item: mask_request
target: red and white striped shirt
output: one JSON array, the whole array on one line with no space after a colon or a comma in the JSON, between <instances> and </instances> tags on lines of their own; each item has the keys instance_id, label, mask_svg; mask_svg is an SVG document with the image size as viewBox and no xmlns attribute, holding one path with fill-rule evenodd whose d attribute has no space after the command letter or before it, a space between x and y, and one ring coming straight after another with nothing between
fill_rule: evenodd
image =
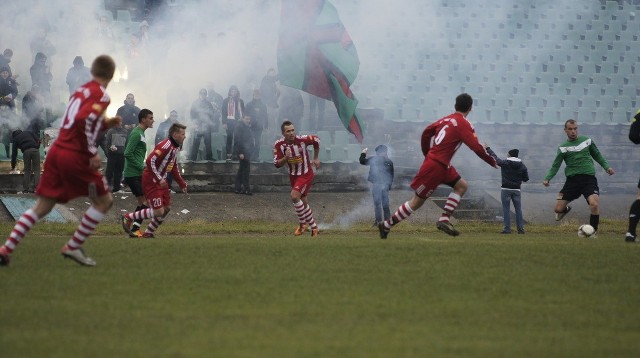
<instances>
[{"instance_id":1,"label":"red and white striped shirt","mask_svg":"<svg viewBox=\"0 0 640 358\"><path fill-rule=\"evenodd\" d=\"M110 103L110 98L105 89L97 81L90 81L76 90L70 98L69 103L64 114L59 134L53 145L62 148L86 155L92 157L96 155L98 147L96 142L100 132L105 130L103 114Z\"/></svg>"},{"instance_id":2,"label":"red and white striped shirt","mask_svg":"<svg viewBox=\"0 0 640 358\"><path fill-rule=\"evenodd\" d=\"M292 156L288 158L286 162L289 168L289 174L295 176L306 175L311 169L311 162L307 148L311 145L316 153L319 149L320 143L319 137L312 135L297 135L292 143L287 142L284 137L275 142L273 151L274 157L274 164L276 167L279 160L286 156L286 149L290 147Z\"/></svg>"},{"instance_id":3,"label":"red and white striped shirt","mask_svg":"<svg viewBox=\"0 0 640 358\"><path fill-rule=\"evenodd\" d=\"M186 187L186 183L181 176L176 160L180 149L177 143L170 138L166 138L157 144L154 149L149 155L146 160L146 164L143 175L147 175L151 174L154 178L154 182L158 183L162 180L166 180L168 171L172 173L174 178L181 188Z\"/></svg>"}]
</instances>

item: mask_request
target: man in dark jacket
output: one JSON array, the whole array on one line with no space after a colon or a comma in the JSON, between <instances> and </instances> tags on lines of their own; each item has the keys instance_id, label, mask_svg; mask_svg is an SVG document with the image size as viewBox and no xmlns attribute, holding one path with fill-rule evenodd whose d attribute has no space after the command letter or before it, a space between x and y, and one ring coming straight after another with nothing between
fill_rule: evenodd
<instances>
[{"instance_id":1,"label":"man in dark jacket","mask_svg":"<svg viewBox=\"0 0 640 358\"><path fill-rule=\"evenodd\" d=\"M76 56L73 61L73 66L68 70L66 78L66 82L68 86L70 95L74 93L77 88L90 81L92 78L89 68L84 65L83 57L79 56Z\"/></svg>"},{"instance_id":2,"label":"man in dark jacket","mask_svg":"<svg viewBox=\"0 0 640 358\"><path fill-rule=\"evenodd\" d=\"M234 132L234 154L239 158L239 166L235 183L235 194L241 194L252 195L249 182L251 154L255 145L253 132L251 128L252 119L249 115L245 114L242 119L235 127Z\"/></svg>"},{"instance_id":3,"label":"man in dark jacket","mask_svg":"<svg viewBox=\"0 0 640 358\"><path fill-rule=\"evenodd\" d=\"M109 129L105 135L104 142L104 146L107 150L106 154L107 158L107 163L105 176L108 184L110 185L113 193L119 193L121 188L121 184L125 161L124 154L128 132L120 123L119 125Z\"/></svg>"},{"instance_id":4,"label":"man in dark jacket","mask_svg":"<svg viewBox=\"0 0 640 358\"><path fill-rule=\"evenodd\" d=\"M251 129L252 129L255 141L254 150L252 154L252 160L257 160L259 156L259 152L261 144L262 131L268 129L268 119L267 106L261 99L261 95L260 90L256 89L253 92L253 99L246 104L246 112L251 118Z\"/></svg>"},{"instance_id":5,"label":"man in dark jacket","mask_svg":"<svg viewBox=\"0 0 640 358\"><path fill-rule=\"evenodd\" d=\"M275 129L278 127L277 123L278 102L280 94L280 91L278 87L278 76L274 68L269 68L268 72L262 79L260 87L261 97L263 101L267 107L269 120L274 124L273 128Z\"/></svg>"},{"instance_id":6,"label":"man in dark jacket","mask_svg":"<svg viewBox=\"0 0 640 358\"><path fill-rule=\"evenodd\" d=\"M37 186L40 179L41 166L40 161L40 154L39 150L40 142L39 138L33 133L29 131L24 131L17 129L12 134L12 139L13 145L11 159L11 165L12 171L15 171L17 160L18 149L22 150L24 166L23 187L23 193L33 192ZM35 178L33 189L30 188L32 173Z\"/></svg>"},{"instance_id":7,"label":"man in dark jacket","mask_svg":"<svg viewBox=\"0 0 640 358\"><path fill-rule=\"evenodd\" d=\"M15 100L18 94L18 90L16 82L10 75L10 71L8 67L2 67L0 70L0 106L8 106L11 110L15 112Z\"/></svg>"},{"instance_id":8,"label":"man in dark jacket","mask_svg":"<svg viewBox=\"0 0 640 358\"><path fill-rule=\"evenodd\" d=\"M32 81L32 85L38 85L42 93L45 98L45 103L48 103L51 95L51 82L53 77L47 64L47 57L43 52L38 52L35 57L34 64L30 68L30 73Z\"/></svg>"},{"instance_id":9,"label":"man in dark jacket","mask_svg":"<svg viewBox=\"0 0 640 358\"><path fill-rule=\"evenodd\" d=\"M522 161L518 158L519 152L518 148L507 151L509 156L504 160L499 158L487 145L486 149L488 153L496 160L497 164L501 169L502 181L501 198L503 209L503 216L504 226L501 234L511 234L510 202L512 201L516 215L516 222L518 234L524 234L524 221L521 206L521 184L529 180L527 168Z\"/></svg>"},{"instance_id":10,"label":"man in dark jacket","mask_svg":"<svg viewBox=\"0 0 640 358\"><path fill-rule=\"evenodd\" d=\"M121 117L124 128L128 130L130 134L132 129L138 125L138 115L140 111L139 107L135 106L135 99L134 94L130 93L126 95L124 105L118 108L116 115Z\"/></svg>"},{"instance_id":11,"label":"man in dark jacket","mask_svg":"<svg viewBox=\"0 0 640 358\"><path fill-rule=\"evenodd\" d=\"M359 158L360 164L370 166L368 181L372 183L371 191L373 197L376 223L375 221L374 226L376 226L383 221L383 212L384 214L384 220L388 220L391 216L389 206L389 193L394 177L394 169L393 162L387 157L388 151L386 145L380 145L375 148L376 156L366 158L367 148L363 150Z\"/></svg>"},{"instance_id":12,"label":"man in dark jacket","mask_svg":"<svg viewBox=\"0 0 640 358\"><path fill-rule=\"evenodd\" d=\"M24 96L22 100L22 114L28 121L29 125L28 129L37 134L44 128L44 106L42 97L38 86L34 85Z\"/></svg>"}]
</instances>

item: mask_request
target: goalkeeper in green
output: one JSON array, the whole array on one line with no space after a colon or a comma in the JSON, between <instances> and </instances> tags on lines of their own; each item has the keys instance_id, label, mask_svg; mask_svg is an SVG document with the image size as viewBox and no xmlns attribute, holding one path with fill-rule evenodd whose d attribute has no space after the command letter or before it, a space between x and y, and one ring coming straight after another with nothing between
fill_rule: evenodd
<instances>
[{"instance_id":1,"label":"goalkeeper in green","mask_svg":"<svg viewBox=\"0 0 640 358\"><path fill-rule=\"evenodd\" d=\"M589 223L597 232L599 221L599 190L593 160L602 166L610 176L616 173L604 158L591 138L577 134L577 122L571 118L565 122L564 130L568 139L558 147L557 155L549 171L543 181L544 186L549 186L549 182L557 173L563 161L565 162L565 169L566 181L558 195L554 210L556 214L556 221L560 220L572 209L568 204L581 196L585 197L591 212Z\"/></svg>"}]
</instances>

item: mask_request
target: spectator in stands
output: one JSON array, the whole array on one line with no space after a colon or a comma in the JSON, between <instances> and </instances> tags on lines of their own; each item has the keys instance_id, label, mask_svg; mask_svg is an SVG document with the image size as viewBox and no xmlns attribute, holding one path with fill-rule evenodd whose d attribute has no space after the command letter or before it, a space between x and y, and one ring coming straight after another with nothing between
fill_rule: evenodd
<instances>
[{"instance_id":1,"label":"spectator in stands","mask_svg":"<svg viewBox=\"0 0 640 358\"><path fill-rule=\"evenodd\" d=\"M589 223L597 232L599 221L599 190L593 160L597 161L600 166L610 175L616 174L614 170L603 156L591 138L577 134L578 126L576 120L570 119L565 122L564 130L568 140L559 146L553 163L543 181L543 186L549 186L551 180L557 173L563 161L566 165L565 170L566 182L558 194L556 204L554 208L556 221L561 220L572 208L567 204L583 195L590 207L591 213Z\"/></svg>"},{"instance_id":2,"label":"spectator in stands","mask_svg":"<svg viewBox=\"0 0 640 358\"><path fill-rule=\"evenodd\" d=\"M157 145L161 141L167 138L169 129L173 123L178 123L178 114L176 110L172 110L167 118L162 122L158 126L154 142L154 145Z\"/></svg>"},{"instance_id":3,"label":"spectator in stands","mask_svg":"<svg viewBox=\"0 0 640 358\"><path fill-rule=\"evenodd\" d=\"M326 101L322 98L310 94L308 95L309 103L309 109L310 113L309 118L309 131L317 131L322 129L324 124L323 123L324 118L325 108Z\"/></svg>"},{"instance_id":4,"label":"spectator in stands","mask_svg":"<svg viewBox=\"0 0 640 358\"><path fill-rule=\"evenodd\" d=\"M140 46L144 46L148 43L149 39L149 23L145 20L140 23L138 32L136 34L139 40Z\"/></svg>"},{"instance_id":5,"label":"spectator in stands","mask_svg":"<svg viewBox=\"0 0 640 358\"><path fill-rule=\"evenodd\" d=\"M207 85L207 100L213 105L214 109L217 113L218 118L219 117L223 100L223 99L222 95L221 95L215 91L215 86L213 82L209 82Z\"/></svg>"},{"instance_id":6,"label":"spectator in stands","mask_svg":"<svg viewBox=\"0 0 640 358\"><path fill-rule=\"evenodd\" d=\"M261 99L261 93L259 89L255 89L253 92L253 97L252 101L248 102L246 106L246 113L251 119L251 130L253 131L254 143L254 149L251 154L251 158L253 161L257 161L259 157L259 152L261 144L261 138L263 130L267 130L269 123L267 106L265 104Z\"/></svg>"},{"instance_id":7,"label":"spectator in stands","mask_svg":"<svg viewBox=\"0 0 640 358\"><path fill-rule=\"evenodd\" d=\"M10 154L10 150L13 130L19 126L19 120L15 112L10 109L8 105L0 105L0 142L4 147L7 158Z\"/></svg>"},{"instance_id":8,"label":"spectator in stands","mask_svg":"<svg viewBox=\"0 0 640 358\"><path fill-rule=\"evenodd\" d=\"M273 123L273 128L275 129L279 127L277 121L278 117L277 113L278 109L278 102L280 94L277 82L278 82L278 77L275 68L269 68L267 73L262 79L260 87L261 98L267 107L269 121Z\"/></svg>"},{"instance_id":9,"label":"spectator in stands","mask_svg":"<svg viewBox=\"0 0 640 358\"><path fill-rule=\"evenodd\" d=\"M39 135L40 130L44 129L44 106L42 98L40 94L39 86L33 85L30 91L26 93L22 100L22 114L28 122L28 130L29 130Z\"/></svg>"},{"instance_id":10,"label":"spectator in stands","mask_svg":"<svg viewBox=\"0 0 640 358\"><path fill-rule=\"evenodd\" d=\"M227 134L226 143L227 162L232 159L233 140L233 136L236 124L243 116L245 109L244 101L240 97L240 93L237 86L233 85L229 88L228 97L223 100L221 111L223 127L226 131Z\"/></svg>"},{"instance_id":11,"label":"spectator in stands","mask_svg":"<svg viewBox=\"0 0 640 358\"><path fill-rule=\"evenodd\" d=\"M391 216L389 206L389 191L392 185L394 177L394 167L393 163L388 157L388 148L384 145L378 145L375 149L376 155L368 158L366 156L368 148L363 149L360 155L359 160L360 164L370 166L368 181L372 183L371 189L374 205L375 222L373 226L377 226L385 220L389 220Z\"/></svg>"},{"instance_id":12,"label":"spectator in stands","mask_svg":"<svg viewBox=\"0 0 640 358\"><path fill-rule=\"evenodd\" d=\"M13 56L13 52L12 50L8 48L4 50L2 55L0 55L0 68L4 68L4 67L8 68L9 72L9 76L16 80L17 76L18 75L13 75L12 70L10 66L10 62L11 62Z\"/></svg>"},{"instance_id":13,"label":"spectator in stands","mask_svg":"<svg viewBox=\"0 0 640 358\"><path fill-rule=\"evenodd\" d=\"M215 115L215 111L212 104L207 99L207 90L203 88L199 90L199 97L193 103L190 110L191 121L193 130L192 135L192 146L190 152L190 160L197 160L197 155L201 140L204 140L205 150L205 155L204 160L212 161L212 133L217 132L219 128L219 124L216 119Z\"/></svg>"},{"instance_id":14,"label":"spectator in stands","mask_svg":"<svg viewBox=\"0 0 640 358\"><path fill-rule=\"evenodd\" d=\"M253 131L251 130L252 120L248 114L245 114L240 122L238 122L234 130L234 153L237 157L239 161L239 165L235 182L235 194L241 194L252 195L249 182L250 176L250 166L251 156L254 150L255 143Z\"/></svg>"},{"instance_id":15,"label":"spectator in stands","mask_svg":"<svg viewBox=\"0 0 640 358\"><path fill-rule=\"evenodd\" d=\"M496 160L497 164L501 169L502 182L501 189L501 200L503 208L503 227L502 234L511 234L511 221L510 210L511 202L513 202L514 209L516 216L516 224L518 234L525 234L524 222L521 205L521 184L529 180L528 172L527 168L518 156L520 150L514 149L508 151L508 157L505 159L500 159L490 147L485 145L486 151Z\"/></svg>"},{"instance_id":16,"label":"spectator in stands","mask_svg":"<svg viewBox=\"0 0 640 358\"><path fill-rule=\"evenodd\" d=\"M46 28L42 27L37 30L36 36L31 40L30 47L32 54L37 62L37 54L42 53L45 57L50 59L57 52L55 48L51 42L47 37L47 32Z\"/></svg>"},{"instance_id":17,"label":"spectator in stands","mask_svg":"<svg viewBox=\"0 0 640 358\"><path fill-rule=\"evenodd\" d=\"M130 40L127 49L127 54L130 59L136 59L140 57L141 50L140 47L141 47L139 37L135 34L131 34L129 38Z\"/></svg>"},{"instance_id":18,"label":"spectator in stands","mask_svg":"<svg viewBox=\"0 0 640 358\"><path fill-rule=\"evenodd\" d=\"M107 17L108 16L103 15L101 17L100 15L97 31L96 30L98 38L104 39L113 40L114 38L113 30L109 21Z\"/></svg>"},{"instance_id":19,"label":"spectator in stands","mask_svg":"<svg viewBox=\"0 0 640 358\"><path fill-rule=\"evenodd\" d=\"M51 94L51 82L53 77L47 64L47 56L42 52L38 52L35 57L35 60L33 64L30 69L30 73L32 82L32 85L37 85L39 88L45 104L45 108L47 108L50 100Z\"/></svg>"},{"instance_id":20,"label":"spectator in stands","mask_svg":"<svg viewBox=\"0 0 640 358\"><path fill-rule=\"evenodd\" d=\"M137 126L139 122L138 119L138 115L140 111L139 107L135 106L135 98L132 93L128 93L124 101L124 105L118 108L116 115L121 117L124 128L130 132L133 128Z\"/></svg>"},{"instance_id":21,"label":"spectator in stands","mask_svg":"<svg viewBox=\"0 0 640 358\"><path fill-rule=\"evenodd\" d=\"M11 157L11 164L12 172L15 172L16 168L18 149L22 151L23 154L24 172L22 188L23 188L22 193L33 193L39 182L41 170L41 161L39 148L40 146L40 141L39 136L30 131L23 131L19 129L12 132L12 139L13 147ZM32 178L34 178L34 187L30 186Z\"/></svg>"},{"instance_id":22,"label":"spectator in stands","mask_svg":"<svg viewBox=\"0 0 640 358\"><path fill-rule=\"evenodd\" d=\"M66 78L66 82L68 86L70 95L78 88L91 80L92 76L91 76L89 68L84 65L84 62L81 56L76 56L73 61L73 66L68 70Z\"/></svg>"},{"instance_id":23,"label":"spectator in stands","mask_svg":"<svg viewBox=\"0 0 640 358\"><path fill-rule=\"evenodd\" d=\"M288 87L284 87L279 102L279 116L281 121L287 119L293 123L295 128L302 128L301 123L304 112L304 103L303 98L299 90Z\"/></svg>"},{"instance_id":24,"label":"spectator in stands","mask_svg":"<svg viewBox=\"0 0 640 358\"><path fill-rule=\"evenodd\" d=\"M0 106L7 106L13 111L15 111L15 100L18 94L18 90L16 82L10 75L9 68L3 66L0 70Z\"/></svg>"}]
</instances>

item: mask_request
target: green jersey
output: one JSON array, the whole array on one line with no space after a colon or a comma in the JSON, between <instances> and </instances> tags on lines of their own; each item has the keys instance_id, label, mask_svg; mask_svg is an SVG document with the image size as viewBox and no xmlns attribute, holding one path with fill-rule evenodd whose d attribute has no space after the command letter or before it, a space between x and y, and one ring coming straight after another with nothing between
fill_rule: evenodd
<instances>
[{"instance_id":1,"label":"green jersey","mask_svg":"<svg viewBox=\"0 0 640 358\"><path fill-rule=\"evenodd\" d=\"M131 177L142 176L145 165L145 159L147 147L146 143L146 139L144 135L144 131L140 126L136 126L129 134L124 154L125 159L124 172L124 178Z\"/></svg>"},{"instance_id":2,"label":"green jersey","mask_svg":"<svg viewBox=\"0 0 640 358\"><path fill-rule=\"evenodd\" d=\"M609 168L609 165L605 158L604 158L591 138L584 136L578 136L574 141L566 141L558 147L557 154L552 166L544 180L550 180L555 176L563 161L566 163L565 172L566 177L582 174L587 175L595 175L595 168L593 160L597 161L605 170Z\"/></svg>"}]
</instances>

